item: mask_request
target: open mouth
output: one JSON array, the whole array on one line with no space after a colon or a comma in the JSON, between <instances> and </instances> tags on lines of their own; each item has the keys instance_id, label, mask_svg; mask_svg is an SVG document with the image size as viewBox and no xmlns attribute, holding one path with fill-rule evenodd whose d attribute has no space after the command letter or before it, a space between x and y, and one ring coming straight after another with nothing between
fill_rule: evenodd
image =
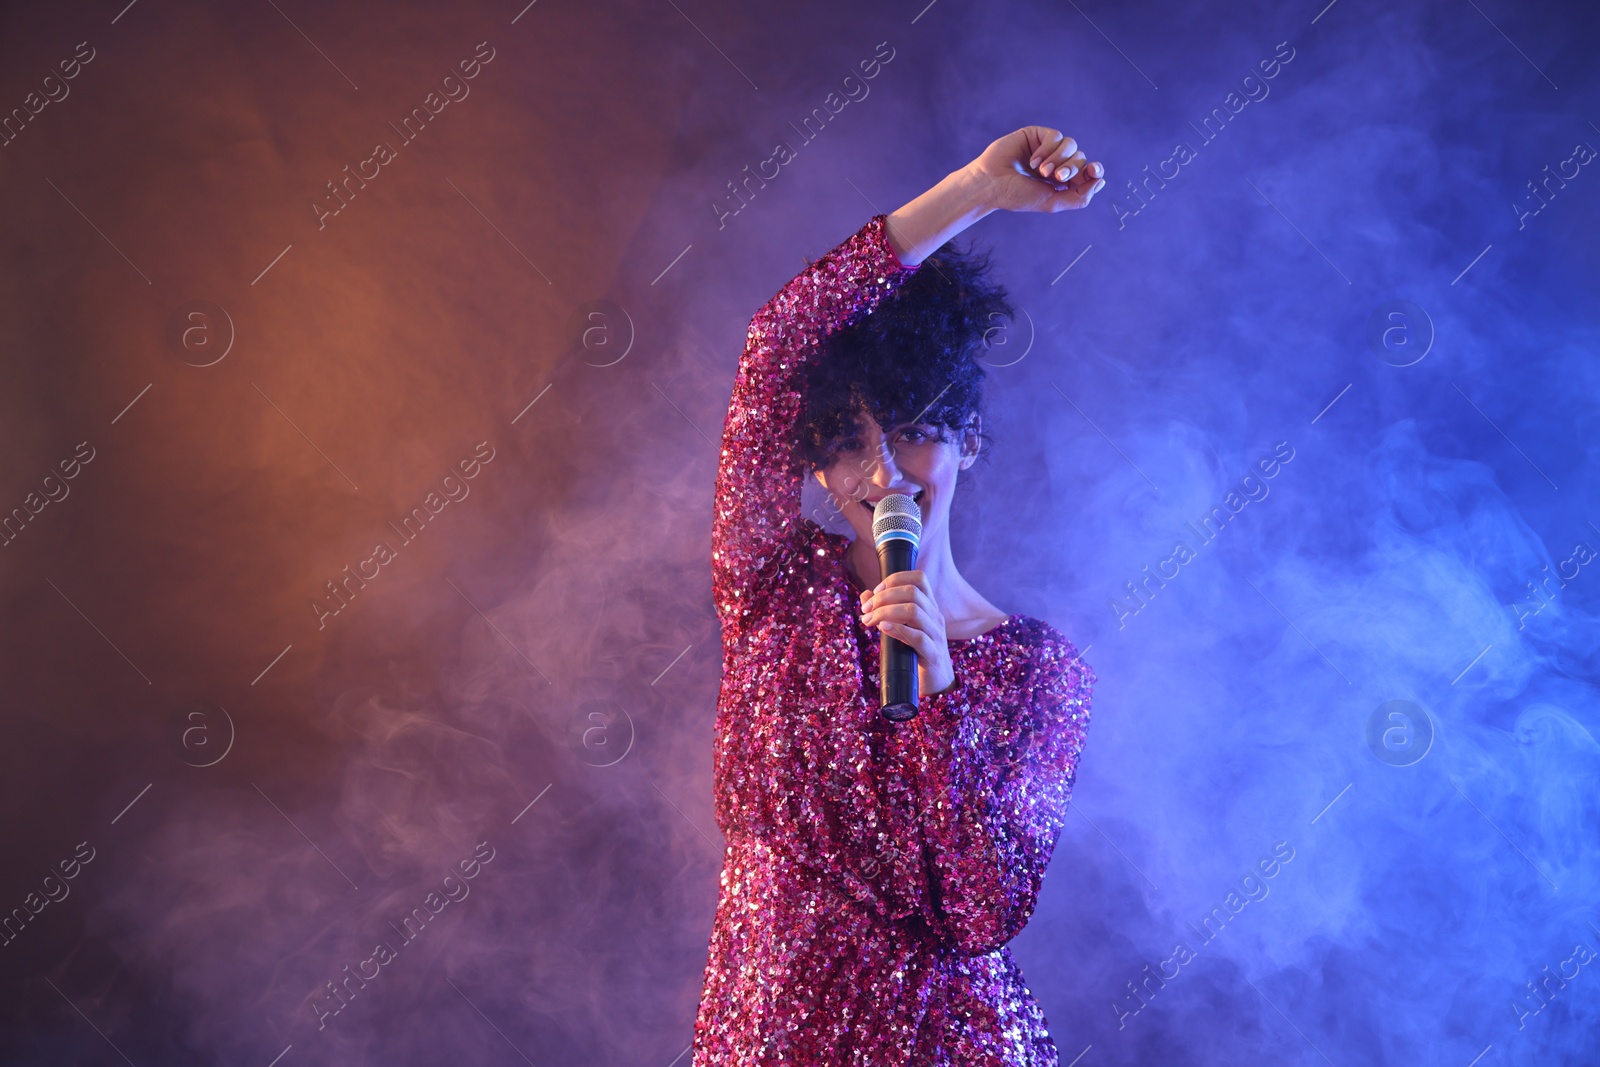
<instances>
[{"instance_id":1,"label":"open mouth","mask_svg":"<svg viewBox=\"0 0 1600 1067\"><path fill-rule=\"evenodd\" d=\"M857 502L866 510L869 515L875 515L875 502L863 499ZM925 494L925 490L920 490L912 497L920 509L923 505L923 502Z\"/></svg>"}]
</instances>

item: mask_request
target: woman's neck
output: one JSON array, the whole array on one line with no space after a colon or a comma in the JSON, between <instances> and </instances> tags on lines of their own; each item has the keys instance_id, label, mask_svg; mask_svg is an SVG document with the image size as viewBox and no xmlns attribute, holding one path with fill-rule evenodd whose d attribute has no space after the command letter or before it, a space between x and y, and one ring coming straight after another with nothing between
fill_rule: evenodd
<instances>
[{"instance_id":1,"label":"woman's neck","mask_svg":"<svg viewBox=\"0 0 1600 1067\"><path fill-rule=\"evenodd\" d=\"M918 554L917 567L927 575L936 602L947 620L961 620L999 613L998 609L981 597L957 570L947 541L942 540L936 544L923 546L928 550ZM874 588L882 579L881 565L876 548L871 540L859 537L852 542L845 559L846 570L858 590Z\"/></svg>"}]
</instances>

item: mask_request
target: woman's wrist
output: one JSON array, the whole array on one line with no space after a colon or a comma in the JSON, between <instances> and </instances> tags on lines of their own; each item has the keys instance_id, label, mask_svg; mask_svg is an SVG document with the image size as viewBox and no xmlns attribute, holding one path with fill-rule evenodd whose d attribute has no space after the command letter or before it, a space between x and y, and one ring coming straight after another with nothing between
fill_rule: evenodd
<instances>
[{"instance_id":1,"label":"woman's wrist","mask_svg":"<svg viewBox=\"0 0 1600 1067\"><path fill-rule=\"evenodd\" d=\"M994 210L990 177L970 164L947 175L936 185L887 216L887 235L891 247L902 265L915 266L946 242Z\"/></svg>"}]
</instances>

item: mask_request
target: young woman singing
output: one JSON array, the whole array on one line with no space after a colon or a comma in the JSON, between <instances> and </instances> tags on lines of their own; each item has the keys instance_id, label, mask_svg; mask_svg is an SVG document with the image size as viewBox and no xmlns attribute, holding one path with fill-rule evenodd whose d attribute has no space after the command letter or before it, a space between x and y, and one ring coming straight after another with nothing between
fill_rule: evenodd
<instances>
[{"instance_id":1,"label":"young woman singing","mask_svg":"<svg viewBox=\"0 0 1600 1067\"><path fill-rule=\"evenodd\" d=\"M724 661L714 740L715 813L728 842L694 1038L692 1067L1056 1067L1057 1054L1043 1015L1006 946L1030 918L1065 815L1087 726L1094 675L1065 636L1044 621L996 608L961 576L951 554L947 525L959 475L979 456L984 337L1011 307L980 261L946 243L993 210L1052 212L1085 206L1104 183L1104 168L1055 129L1030 125L995 141L976 159L887 217L879 214L789 282L752 318L726 421L713 506L713 591L723 633ZM894 491L915 497L924 516L917 568L882 578L871 531L875 501ZM878 713L879 633L906 642L918 655L919 715L894 724ZM856 536L835 535L800 513L805 473L815 475Z\"/></svg>"}]
</instances>

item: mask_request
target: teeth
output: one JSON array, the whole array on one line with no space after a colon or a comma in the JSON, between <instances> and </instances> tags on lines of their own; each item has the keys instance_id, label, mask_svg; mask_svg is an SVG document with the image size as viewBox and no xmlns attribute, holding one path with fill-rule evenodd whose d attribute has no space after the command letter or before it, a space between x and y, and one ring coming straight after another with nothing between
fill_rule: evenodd
<instances>
[{"instance_id":1,"label":"teeth","mask_svg":"<svg viewBox=\"0 0 1600 1067\"><path fill-rule=\"evenodd\" d=\"M864 507L870 511L875 511L876 502L862 498L859 503ZM920 491L913 495L912 499L920 506L922 502L925 491Z\"/></svg>"}]
</instances>

